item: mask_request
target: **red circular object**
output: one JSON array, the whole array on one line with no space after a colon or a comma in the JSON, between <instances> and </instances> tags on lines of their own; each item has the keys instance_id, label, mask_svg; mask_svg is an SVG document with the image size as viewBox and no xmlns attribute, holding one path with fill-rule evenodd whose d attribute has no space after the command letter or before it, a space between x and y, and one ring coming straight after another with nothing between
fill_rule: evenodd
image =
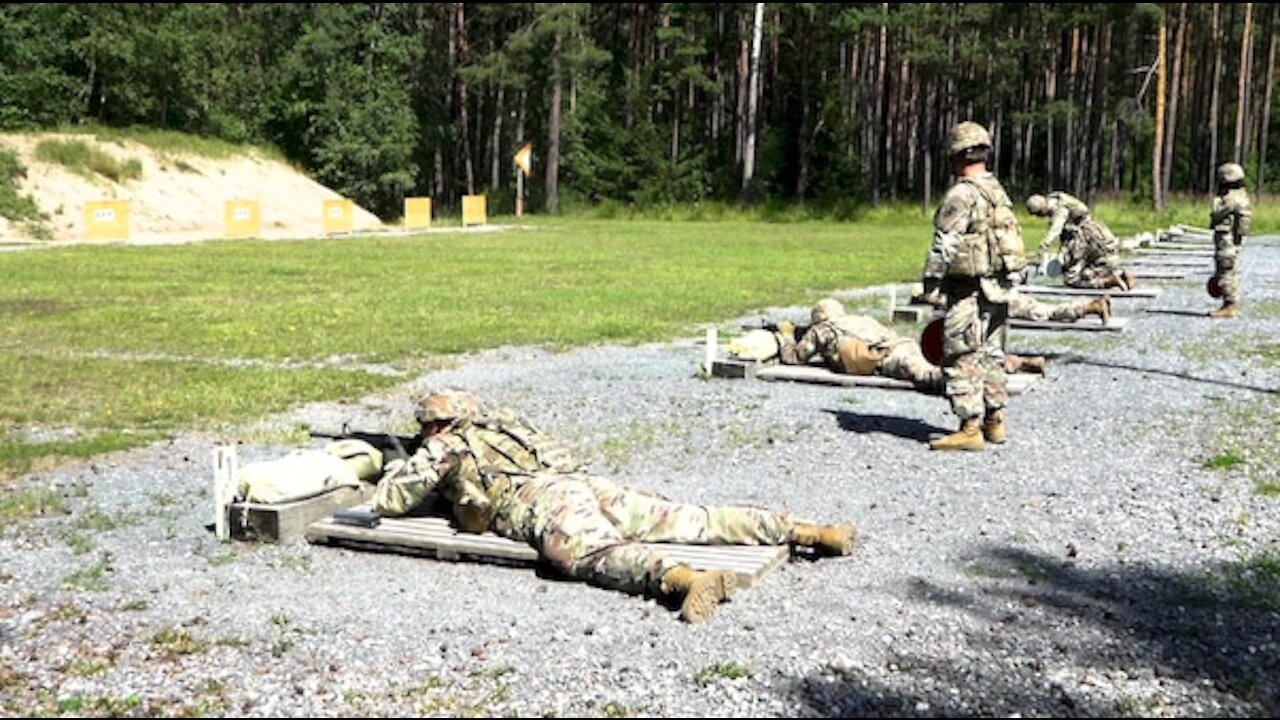
<instances>
[{"instance_id":1,"label":"red circular object","mask_svg":"<svg viewBox=\"0 0 1280 720\"><path fill-rule=\"evenodd\" d=\"M1223 294L1222 290L1217 277L1215 275L1214 277L1210 277L1206 284L1206 292L1213 298L1221 298Z\"/></svg>"},{"instance_id":2,"label":"red circular object","mask_svg":"<svg viewBox=\"0 0 1280 720\"><path fill-rule=\"evenodd\" d=\"M943 357L944 318L936 318L925 327L922 333L920 342L923 355L927 360L935 365L941 365Z\"/></svg>"}]
</instances>

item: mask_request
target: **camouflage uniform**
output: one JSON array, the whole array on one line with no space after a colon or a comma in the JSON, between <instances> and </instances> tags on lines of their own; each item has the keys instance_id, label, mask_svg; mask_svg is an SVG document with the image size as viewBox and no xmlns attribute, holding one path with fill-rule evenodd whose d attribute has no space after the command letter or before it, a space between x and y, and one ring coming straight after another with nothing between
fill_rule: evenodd
<instances>
[{"instance_id":1,"label":"camouflage uniform","mask_svg":"<svg viewBox=\"0 0 1280 720\"><path fill-rule=\"evenodd\" d=\"M1044 209L1036 215L1049 215L1051 219L1050 227L1037 252L1036 263L1047 259L1054 243L1060 242L1062 254L1061 259L1065 285L1073 287L1100 288L1112 286L1112 277L1120 270L1119 241L1104 223L1092 217L1086 204L1068 193L1058 191L1044 197Z\"/></svg>"},{"instance_id":2,"label":"camouflage uniform","mask_svg":"<svg viewBox=\"0 0 1280 720\"><path fill-rule=\"evenodd\" d=\"M582 471L567 449L526 421L505 410L472 419L458 418L443 431L429 436L420 451L402 465L391 467L379 484L373 501L376 509L387 516L402 515L421 503L434 488L450 502L462 530L477 533L491 530L507 538L528 543L561 572L594 584L631 592L659 593L662 576L680 563L645 543L669 543L779 545L787 543L795 523L789 515L752 507L711 507L676 503L655 494L632 490Z\"/></svg>"},{"instance_id":3,"label":"camouflage uniform","mask_svg":"<svg viewBox=\"0 0 1280 720\"><path fill-rule=\"evenodd\" d=\"M1251 203L1247 192L1243 185L1243 170L1236 163L1228 163L1219 168L1219 183L1218 194L1213 199L1209 225L1213 229L1215 248L1215 277L1221 290L1224 306L1234 306L1239 300L1239 290L1236 266L1240 246L1244 243L1251 227Z\"/></svg>"},{"instance_id":4,"label":"camouflage uniform","mask_svg":"<svg viewBox=\"0 0 1280 720\"><path fill-rule=\"evenodd\" d=\"M981 254L981 247L995 244L989 235L997 209L1003 209L1005 225L1010 232L1019 231L1010 209L1012 203L995 176L987 172L978 177L959 179L947 192L934 217L934 238L923 272L926 288L936 284L947 300L943 347L943 371L953 412L963 421L1000 411L1007 403L1004 349L1013 279L1009 273L1022 268L993 267L980 257L983 265L964 267L960 263L973 263L972 254ZM1000 255L993 247L988 255Z\"/></svg>"},{"instance_id":5,"label":"camouflage uniform","mask_svg":"<svg viewBox=\"0 0 1280 720\"><path fill-rule=\"evenodd\" d=\"M942 370L925 359L918 342L898 335L871 317L859 315L842 314L814 324L806 331L799 341L789 342L784 339L779 355L781 363L797 365L808 364L813 357L820 356L828 367L837 372L859 375L876 375L909 381L922 391L942 392L943 386ZM862 344L857 354L866 358L866 363L850 362L850 351L841 352L842 344L851 341Z\"/></svg>"},{"instance_id":6,"label":"camouflage uniform","mask_svg":"<svg viewBox=\"0 0 1280 720\"><path fill-rule=\"evenodd\" d=\"M1011 294L1009 301L1009 317L1035 321L1044 321L1049 320L1061 322L1074 322L1085 314L1085 308L1093 301L1087 300L1050 304L1038 300L1030 296L1015 290Z\"/></svg>"}]
</instances>

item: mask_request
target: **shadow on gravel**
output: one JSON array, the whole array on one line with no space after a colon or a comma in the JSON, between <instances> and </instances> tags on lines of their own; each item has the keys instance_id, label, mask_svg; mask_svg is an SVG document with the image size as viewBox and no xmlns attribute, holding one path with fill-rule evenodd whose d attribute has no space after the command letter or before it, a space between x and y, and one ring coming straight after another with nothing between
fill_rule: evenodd
<instances>
[{"instance_id":1,"label":"shadow on gravel","mask_svg":"<svg viewBox=\"0 0 1280 720\"><path fill-rule=\"evenodd\" d=\"M1091 359L1075 354L1071 354L1050 362L1066 365L1075 364L1090 365L1094 366L1176 378L1198 383L1240 389L1265 394L1280 395L1280 388L1261 386L1222 380L1198 377L1184 373L1112 362L1105 362Z\"/></svg>"},{"instance_id":2,"label":"shadow on gravel","mask_svg":"<svg viewBox=\"0 0 1280 720\"><path fill-rule=\"evenodd\" d=\"M1280 551L1265 551L1245 560L1188 572L1159 567L1114 565L1096 569L1080 569L1070 556L1056 557L1012 547L991 547L966 561L964 569L977 587L943 588L918 580L903 590L912 602L953 607L974 619L962 658L890 650L883 663L895 665L909 691L882 681L883 669L869 677L856 668L832 668L800 681L794 691L806 701L808 711L819 717L884 716L902 717L1053 716L1061 717L1176 716L1275 717L1280 709Z\"/></svg>"},{"instance_id":3,"label":"shadow on gravel","mask_svg":"<svg viewBox=\"0 0 1280 720\"><path fill-rule=\"evenodd\" d=\"M1181 316L1194 317L1209 319L1208 310L1198 311L1152 308L1148 308L1143 311L1150 314L1157 314Z\"/></svg>"},{"instance_id":4,"label":"shadow on gravel","mask_svg":"<svg viewBox=\"0 0 1280 720\"><path fill-rule=\"evenodd\" d=\"M824 411L835 416L842 430L861 434L874 433L883 433L923 443L928 441L932 435L951 433L953 429L943 428L911 418L880 415L864 415L846 411L828 409Z\"/></svg>"}]
</instances>

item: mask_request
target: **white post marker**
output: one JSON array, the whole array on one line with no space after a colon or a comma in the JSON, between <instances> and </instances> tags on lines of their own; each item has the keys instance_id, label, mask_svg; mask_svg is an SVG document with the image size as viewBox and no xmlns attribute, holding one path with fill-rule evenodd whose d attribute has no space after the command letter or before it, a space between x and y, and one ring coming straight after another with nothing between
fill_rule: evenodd
<instances>
[{"instance_id":1,"label":"white post marker","mask_svg":"<svg viewBox=\"0 0 1280 720\"><path fill-rule=\"evenodd\" d=\"M707 328L705 341L706 345L704 370L708 375L712 372L715 359L718 352L718 336L717 329L713 326Z\"/></svg>"},{"instance_id":2,"label":"white post marker","mask_svg":"<svg viewBox=\"0 0 1280 720\"><path fill-rule=\"evenodd\" d=\"M228 522L228 508L235 498L235 478L237 471L237 459L234 445L228 446L219 445L214 448L213 459L214 464L213 483L215 536L220 541L230 540L230 530Z\"/></svg>"},{"instance_id":3,"label":"white post marker","mask_svg":"<svg viewBox=\"0 0 1280 720\"><path fill-rule=\"evenodd\" d=\"M889 291L889 315L892 319L896 306L896 286L890 286Z\"/></svg>"}]
</instances>

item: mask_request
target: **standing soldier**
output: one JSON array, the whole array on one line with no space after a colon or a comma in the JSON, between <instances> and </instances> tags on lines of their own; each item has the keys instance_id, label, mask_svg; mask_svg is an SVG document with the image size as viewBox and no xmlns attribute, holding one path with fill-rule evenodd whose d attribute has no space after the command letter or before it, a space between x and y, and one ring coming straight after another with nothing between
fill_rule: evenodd
<instances>
[{"instance_id":1,"label":"standing soldier","mask_svg":"<svg viewBox=\"0 0 1280 720\"><path fill-rule=\"evenodd\" d=\"M1068 193L1056 191L1047 196L1036 194L1027 199L1026 206L1031 215L1051 218L1048 232L1038 247L1034 262L1039 265L1047 262L1055 244L1060 242L1064 283L1069 287L1092 288L1119 288L1122 292L1132 289L1136 283L1133 274L1121 268L1119 258L1119 240L1102 221L1092 217L1088 205Z\"/></svg>"},{"instance_id":2,"label":"standing soldier","mask_svg":"<svg viewBox=\"0 0 1280 720\"><path fill-rule=\"evenodd\" d=\"M845 555L851 553L855 531L851 524L830 526L797 522L789 514L748 506L701 506L674 502L655 494L633 490L583 471L566 447L508 409L489 410L473 394L459 390L433 391L421 400L416 415L425 442L407 461L392 461L375 490L374 509L387 516L404 515L436 491L449 502L460 530L476 534L491 530L504 537L529 544L559 571L594 584L635 593L648 592L679 599L684 620L703 623L736 588L736 576L730 571L696 569L662 552L650 543L793 545L813 548L818 554Z\"/></svg>"},{"instance_id":3,"label":"standing soldier","mask_svg":"<svg viewBox=\"0 0 1280 720\"><path fill-rule=\"evenodd\" d=\"M1208 314L1214 318L1236 318L1239 291L1236 265L1240 246L1244 243L1251 225L1251 204L1244 184L1245 176L1243 168L1238 163L1225 163L1218 168L1218 193L1213 199L1210 220L1215 246L1215 272L1213 278L1221 292L1222 306Z\"/></svg>"},{"instance_id":4,"label":"standing soldier","mask_svg":"<svg viewBox=\"0 0 1280 720\"><path fill-rule=\"evenodd\" d=\"M935 232L922 275L926 295L938 290L947 298L942 363L948 398L961 423L959 431L929 443L933 450L981 450L985 442L1005 442L1004 409L1008 399L1004 359L1009 307L1013 286L1026 264L1021 228L1012 209L1012 203L1001 184L986 167L993 147L986 128L967 120L952 128L947 139L952 172L956 180L944 197L934 217Z\"/></svg>"}]
</instances>

